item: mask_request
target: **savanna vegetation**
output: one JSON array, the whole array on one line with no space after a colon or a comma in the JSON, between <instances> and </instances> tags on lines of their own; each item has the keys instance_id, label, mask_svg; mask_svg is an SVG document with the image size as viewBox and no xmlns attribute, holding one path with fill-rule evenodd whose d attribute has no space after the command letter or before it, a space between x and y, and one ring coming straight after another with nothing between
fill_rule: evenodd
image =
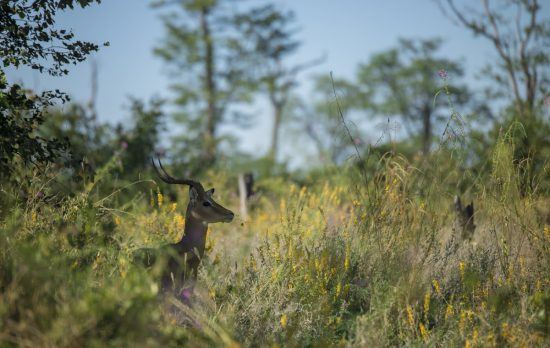
<instances>
[{"instance_id":1,"label":"savanna vegetation","mask_svg":"<svg viewBox=\"0 0 550 348\"><path fill-rule=\"evenodd\" d=\"M302 44L295 38L297 17L269 2L241 8L228 0L157 1L154 6L163 16L167 37L154 51L173 71L173 100L130 100L131 124L115 125L99 121L93 101L86 105L71 102L63 91L36 93L10 80L8 70L23 65L50 75L68 74L67 65L83 61L101 46L78 40L70 29L57 26L54 14L77 7L100 6L99 1L52 0L48 1L13 0L0 2L0 190L0 347L25 346L387 346L542 347L550 345L550 215L549 24L537 0L509 0L503 8L483 0L474 11L449 0L438 3L447 16L491 45L497 58L481 75L489 87L483 92L472 89L461 79L465 70L458 59L446 56L442 39L400 40L395 47L366 58L352 80L326 74L314 78L314 97L303 101L296 92L298 74L323 61L321 54L302 64L290 65L286 61ZM160 156L169 172L201 181L205 188L215 187L215 199L238 214L232 223L211 225L195 288L190 301L161 289L162 263L146 267L134 257L143 249L155 249L182 239L189 190L159 181L149 161ZM245 107L258 98L267 98L274 125L265 157L236 151L236 138L219 131L227 123L245 128L254 118ZM283 137L298 134L313 145L317 158L310 165L292 171L279 157ZM363 129L378 118L388 122L379 139L367 142ZM250 172L256 180L248 197L239 197L238 176ZM175 122L184 130L166 141L166 128Z\"/></svg>"}]
</instances>

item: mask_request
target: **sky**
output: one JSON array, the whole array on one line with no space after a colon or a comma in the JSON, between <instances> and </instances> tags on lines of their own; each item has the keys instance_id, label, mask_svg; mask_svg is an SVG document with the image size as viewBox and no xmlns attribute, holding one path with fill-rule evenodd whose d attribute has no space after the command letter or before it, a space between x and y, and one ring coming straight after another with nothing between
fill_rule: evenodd
<instances>
[{"instance_id":1,"label":"sky","mask_svg":"<svg viewBox=\"0 0 550 348\"><path fill-rule=\"evenodd\" d=\"M303 42L298 52L289 60L289 64L304 63L325 54L326 58L324 63L299 76L296 92L305 97L311 95L311 76L333 72L335 77L353 78L358 63L365 62L372 54L394 46L399 38L411 38L422 39L441 37L445 43L439 54L461 61L466 69L466 82L473 87L480 86L474 76L486 64L496 59L493 49L488 42L455 25L443 15L434 0L273 0L283 8L295 11L299 30L297 38ZM26 86L35 90L58 89L69 93L74 101L88 102L91 92L91 60L96 62L98 69L98 85L97 108L99 119L106 122L129 122L129 97L147 100L154 96L170 98L171 94L169 87L172 81L162 61L153 54L153 48L159 45L165 33L159 11L151 8L150 1L134 0L103 0L101 4L60 14L57 20L58 26L72 28L79 39L100 43L109 41L110 46L102 48L87 61L72 68L69 75L60 78L43 75L29 69L8 69L7 74L9 82L23 82ZM268 105L260 101L253 107L257 117L253 127L245 130L231 130L240 136L242 150L254 153L262 153L267 151L271 123ZM282 159L293 159L293 144L285 137ZM550 6L543 8L543 17L548 18Z\"/></svg>"}]
</instances>

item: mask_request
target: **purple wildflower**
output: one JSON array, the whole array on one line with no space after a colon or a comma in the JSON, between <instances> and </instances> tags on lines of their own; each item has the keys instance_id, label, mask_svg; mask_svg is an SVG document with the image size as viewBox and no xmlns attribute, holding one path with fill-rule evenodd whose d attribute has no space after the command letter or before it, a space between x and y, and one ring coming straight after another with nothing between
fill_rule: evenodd
<instances>
[{"instance_id":1,"label":"purple wildflower","mask_svg":"<svg viewBox=\"0 0 550 348\"><path fill-rule=\"evenodd\" d=\"M439 77L443 79L446 79L448 76L447 71L444 69L440 69L438 72Z\"/></svg>"},{"instance_id":2,"label":"purple wildflower","mask_svg":"<svg viewBox=\"0 0 550 348\"><path fill-rule=\"evenodd\" d=\"M193 293L192 288L186 288L181 291L181 297L184 303L188 304L189 302L190 304L190 300Z\"/></svg>"}]
</instances>

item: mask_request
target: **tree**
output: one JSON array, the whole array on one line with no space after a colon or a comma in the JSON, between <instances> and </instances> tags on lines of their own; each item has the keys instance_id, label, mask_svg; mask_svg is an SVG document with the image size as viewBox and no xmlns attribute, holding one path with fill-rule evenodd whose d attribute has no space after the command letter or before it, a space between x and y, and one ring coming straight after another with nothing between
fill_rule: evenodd
<instances>
[{"instance_id":1,"label":"tree","mask_svg":"<svg viewBox=\"0 0 550 348\"><path fill-rule=\"evenodd\" d=\"M334 97L333 82L335 91L347 93L355 90L356 86L351 82L344 79L333 79L329 76L324 76L315 77L314 94L311 98L312 102L305 102L302 100L298 100L294 109L295 116L300 125L299 132L311 139L318 153L321 162L335 165L339 164L348 157L354 153L354 145L360 145L359 143L363 137L355 126L354 117L348 113L353 105L350 93L342 97L340 94L338 102L342 112L349 120L351 134L357 143L355 144L351 143L341 117Z\"/></svg>"},{"instance_id":2,"label":"tree","mask_svg":"<svg viewBox=\"0 0 550 348\"><path fill-rule=\"evenodd\" d=\"M349 102L356 108L371 111L374 116L384 119L391 117L397 117L401 119L405 130L409 136L416 137L419 133L421 141L423 154L427 154L430 150L436 121L447 117L449 109L447 100L441 98L433 99L437 92L442 87L441 78L450 77L447 87L454 106L459 107L465 105L470 99L470 95L466 87L452 83L463 75L463 70L457 62L444 58L436 57L435 53L440 49L442 41L438 39L415 41L400 39L398 47L376 54L366 63L359 66L355 87L348 90L348 97L353 99Z\"/></svg>"},{"instance_id":3,"label":"tree","mask_svg":"<svg viewBox=\"0 0 550 348\"><path fill-rule=\"evenodd\" d=\"M301 65L287 66L284 61L299 48L300 44L294 37L296 30L293 26L295 16L292 11L282 11L271 4L251 9L251 10L235 17L235 22L238 28L242 32L244 39L241 44L249 46L242 49L252 58L255 74L254 79L257 87L267 95L273 111L273 123L270 147L268 157L274 161L277 155L281 126L284 114L293 89L296 85L296 76L304 70L322 62L325 59L318 59Z\"/></svg>"},{"instance_id":4,"label":"tree","mask_svg":"<svg viewBox=\"0 0 550 348\"><path fill-rule=\"evenodd\" d=\"M533 178L539 175L545 176L549 144L548 131L550 126L542 111L545 96L548 96L550 79L549 71L550 63L550 20L541 18L542 8L538 0L509 0L492 3L488 0L482 0L480 9L459 7L453 0L438 0L442 10L456 23L471 31L475 35L489 40L497 53L498 60L487 65L482 74L495 82L488 90L493 98L501 97L506 101L507 108L501 121L495 124L494 133L499 133L503 123L510 121L508 117L521 122L525 131L513 134L517 138L514 156L517 163L521 163L520 167L522 174L521 192L524 194L535 187Z\"/></svg>"},{"instance_id":5,"label":"tree","mask_svg":"<svg viewBox=\"0 0 550 348\"><path fill-rule=\"evenodd\" d=\"M246 71L237 39L234 35L231 4L231 0L182 0L169 3L179 9L163 17L167 35L161 46L155 49L155 53L159 56L173 69L172 74L179 81L172 86L177 95L175 101L179 109L174 118L185 125L185 132L176 140L182 149L181 154L189 162L199 159L202 166L213 165L218 154L219 128L233 104L250 99L244 79ZM157 5L167 5L167 1L160 1Z\"/></svg>"},{"instance_id":6,"label":"tree","mask_svg":"<svg viewBox=\"0 0 550 348\"><path fill-rule=\"evenodd\" d=\"M158 146L160 130L162 130L164 114L162 110L163 101L158 99L152 99L149 106L136 99L131 99L131 112L133 120L133 127L125 134L122 146L126 148L122 157L124 170L128 173L134 174L139 171L149 167L151 158L155 155L155 147Z\"/></svg>"},{"instance_id":7,"label":"tree","mask_svg":"<svg viewBox=\"0 0 550 348\"><path fill-rule=\"evenodd\" d=\"M548 91L549 76L548 69L550 62L550 20L539 18L541 7L538 0L515 0L499 1L498 6L492 6L489 0L481 0L482 8L476 13L475 9L458 7L453 0L438 0L444 13L460 25L470 30L477 36L484 37L490 41L498 54L499 64L492 63L486 70L486 75L490 76L499 85L509 90L514 101L513 105L520 120L527 121L532 117L537 103L542 103L542 98ZM497 95L503 96L501 92Z\"/></svg>"},{"instance_id":8,"label":"tree","mask_svg":"<svg viewBox=\"0 0 550 348\"><path fill-rule=\"evenodd\" d=\"M40 125L36 132L39 136L45 139L66 139L68 144L70 144L70 151L64 151L56 161L68 168L73 168L76 172L85 167L91 172L105 163L113 153L110 142L113 140L112 128L105 124L97 124L93 112L82 105L75 103L71 103L63 108L50 108L45 112L44 123Z\"/></svg>"},{"instance_id":9,"label":"tree","mask_svg":"<svg viewBox=\"0 0 550 348\"><path fill-rule=\"evenodd\" d=\"M67 65L82 62L90 53L98 50L98 45L77 40L71 30L56 28L55 23L56 12L79 6L83 8L99 0L58 0L42 1L16 0L0 2L0 57L4 66L0 70L0 174L10 174L14 157L19 157L25 163L35 164L53 162L67 145L60 139L47 139L36 135L36 129L44 120L43 113L46 108L68 100L67 96L58 90L45 92L40 95L34 95L17 84L10 84L7 80L4 68L25 66L55 76L68 74Z\"/></svg>"}]
</instances>

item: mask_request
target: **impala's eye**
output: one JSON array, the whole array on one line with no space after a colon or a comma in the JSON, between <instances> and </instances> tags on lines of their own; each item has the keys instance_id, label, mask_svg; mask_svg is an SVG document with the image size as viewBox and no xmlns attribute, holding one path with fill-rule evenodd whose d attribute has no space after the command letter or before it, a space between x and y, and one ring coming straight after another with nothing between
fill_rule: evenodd
<instances>
[{"instance_id":1,"label":"impala's eye","mask_svg":"<svg viewBox=\"0 0 550 348\"><path fill-rule=\"evenodd\" d=\"M205 201L204 203L203 201L203 206L207 207L211 206L211 203L209 201Z\"/></svg>"}]
</instances>

